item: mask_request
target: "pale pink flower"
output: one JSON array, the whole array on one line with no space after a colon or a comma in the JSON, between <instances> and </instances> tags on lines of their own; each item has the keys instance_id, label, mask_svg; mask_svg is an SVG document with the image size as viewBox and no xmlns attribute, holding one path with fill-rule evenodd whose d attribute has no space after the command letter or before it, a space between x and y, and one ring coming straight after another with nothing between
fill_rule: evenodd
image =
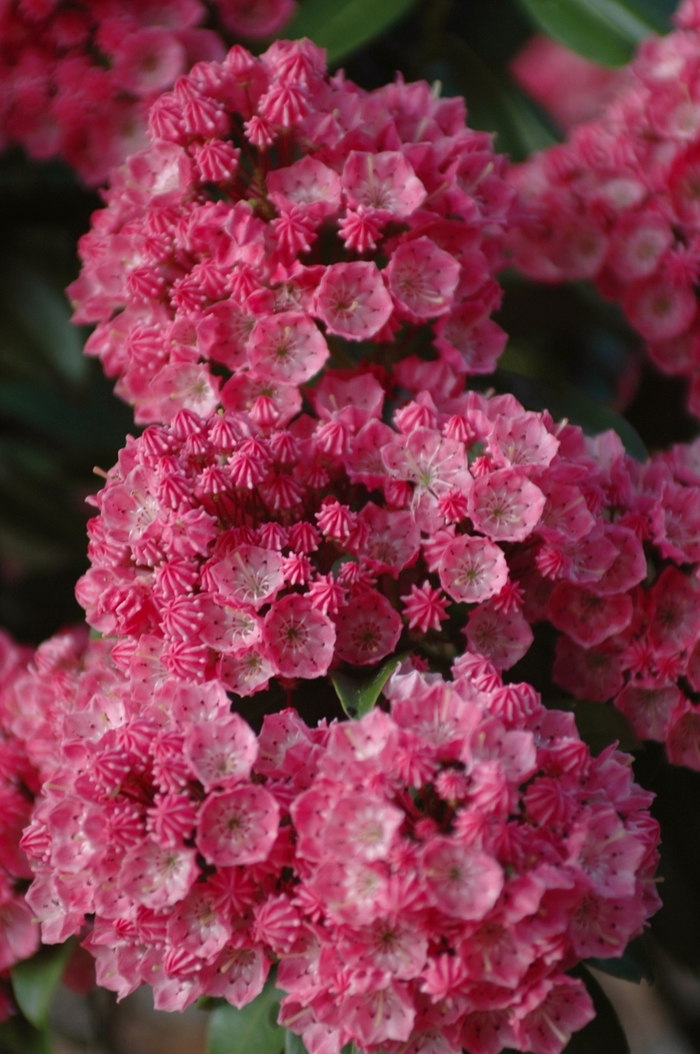
<instances>
[{"instance_id":1,"label":"pale pink flower","mask_svg":"<svg viewBox=\"0 0 700 1054\"><path fill-rule=\"evenodd\" d=\"M469 495L469 512L475 527L494 541L519 541L531 534L539 519L545 504L545 498L539 488L522 474L510 469L499 469L476 480Z\"/></svg>"},{"instance_id":2,"label":"pale pink flower","mask_svg":"<svg viewBox=\"0 0 700 1054\"><path fill-rule=\"evenodd\" d=\"M443 552L438 569L441 583L446 592L456 601L471 603L486 601L501 591L508 579L508 567L502 550L487 539L471 536L459 535L449 542Z\"/></svg>"},{"instance_id":3,"label":"pale pink flower","mask_svg":"<svg viewBox=\"0 0 700 1054\"><path fill-rule=\"evenodd\" d=\"M225 866L250 864L265 861L277 836L279 817L279 807L269 792L262 787L246 785L209 796L200 810L196 838L198 848L209 863Z\"/></svg>"},{"instance_id":4,"label":"pale pink flower","mask_svg":"<svg viewBox=\"0 0 700 1054\"><path fill-rule=\"evenodd\" d=\"M274 603L264 621L263 638L267 646L271 661L282 676L289 677L315 678L325 674L330 664L336 639L336 631L329 617L314 607L310 599L293 594Z\"/></svg>"},{"instance_id":5,"label":"pale pink flower","mask_svg":"<svg viewBox=\"0 0 700 1054\"><path fill-rule=\"evenodd\" d=\"M354 207L363 206L383 211L401 219L408 217L422 204L426 196L426 189L416 175L409 161L400 152L386 151L374 154L366 152L353 151L349 155L344 167L342 179L350 205Z\"/></svg>"},{"instance_id":6,"label":"pale pink flower","mask_svg":"<svg viewBox=\"0 0 700 1054\"><path fill-rule=\"evenodd\" d=\"M376 264L372 262L335 263L326 268L318 288L315 300L315 313L326 325L328 331L352 340L363 340L374 336L387 323L392 311L391 300Z\"/></svg>"},{"instance_id":7,"label":"pale pink flower","mask_svg":"<svg viewBox=\"0 0 700 1054\"><path fill-rule=\"evenodd\" d=\"M194 850L185 848L165 848L152 841L143 841L126 854L121 869L120 878L124 891L137 902L154 909L164 908L176 903L185 897L195 880L198 872Z\"/></svg>"},{"instance_id":8,"label":"pale pink flower","mask_svg":"<svg viewBox=\"0 0 700 1054\"><path fill-rule=\"evenodd\" d=\"M439 248L428 238L422 237L401 244L392 255L386 270L389 288L397 304L408 317L414 320L430 319L444 314L449 310L459 278L460 268L456 260L448 253Z\"/></svg>"}]
</instances>

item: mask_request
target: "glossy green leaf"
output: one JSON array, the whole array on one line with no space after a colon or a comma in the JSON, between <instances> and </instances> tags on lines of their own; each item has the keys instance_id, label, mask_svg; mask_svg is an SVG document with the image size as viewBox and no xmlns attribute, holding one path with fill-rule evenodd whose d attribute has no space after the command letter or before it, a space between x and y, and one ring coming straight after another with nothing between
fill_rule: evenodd
<instances>
[{"instance_id":1,"label":"glossy green leaf","mask_svg":"<svg viewBox=\"0 0 700 1054\"><path fill-rule=\"evenodd\" d=\"M219 1007L211 1013L208 1037L208 1054L281 1054L285 1046L285 1029L276 1024L279 1003L284 993L276 989L274 980L269 980L262 992L255 1000L239 1010L228 1004Z\"/></svg>"},{"instance_id":2,"label":"glossy green leaf","mask_svg":"<svg viewBox=\"0 0 700 1054\"><path fill-rule=\"evenodd\" d=\"M576 700L573 706L573 712L579 734L595 756L609 745L617 741L621 750L630 751L639 749L641 744L629 720L611 704L580 700Z\"/></svg>"},{"instance_id":3,"label":"glossy green leaf","mask_svg":"<svg viewBox=\"0 0 700 1054\"><path fill-rule=\"evenodd\" d=\"M601 432L612 429L618 434L627 452L639 461L647 461L649 454L640 436L629 422L614 410L571 385L561 382L547 382L509 371L497 369L493 382L497 390L511 392L527 409L541 411L548 409L556 421L564 418L580 426L587 435L593 436Z\"/></svg>"},{"instance_id":4,"label":"glossy green leaf","mask_svg":"<svg viewBox=\"0 0 700 1054\"><path fill-rule=\"evenodd\" d=\"M530 103L520 92L498 74L461 38L446 34L442 39L440 51L467 103L470 127L494 133L496 149L509 154L513 160L523 160L532 153L552 145L556 140L549 128L543 123Z\"/></svg>"},{"instance_id":5,"label":"glossy green leaf","mask_svg":"<svg viewBox=\"0 0 700 1054\"><path fill-rule=\"evenodd\" d=\"M654 972L650 956L643 935L632 940L621 957L604 959L592 957L586 962L591 966L600 971L614 977L639 984L643 979L653 984L654 978Z\"/></svg>"},{"instance_id":6,"label":"glossy green leaf","mask_svg":"<svg viewBox=\"0 0 700 1054\"><path fill-rule=\"evenodd\" d=\"M300 6L297 14L285 29L285 35L289 40L307 36L326 50L329 63L335 63L382 34L410 10L416 0L306 0Z\"/></svg>"},{"instance_id":7,"label":"glossy green leaf","mask_svg":"<svg viewBox=\"0 0 700 1054\"><path fill-rule=\"evenodd\" d=\"M85 394L71 398L50 384L19 381L0 381L0 414L35 430L69 448L78 450L97 449L122 445L127 431L133 432L133 416L128 408L113 398L106 383L100 377L89 388Z\"/></svg>"},{"instance_id":8,"label":"glossy green leaf","mask_svg":"<svg viewBox=\"0 0 700 1054\"><path fill-rule=\"evenodd\" d=\"M11 971L13 992L18 1005L28 1021L38 1029L45 1028L50 1004L73 946L73 941L67 941L63 945L53 946L43 946L35 956L16 965Z\"/></svg>"},{"instance_id":9,"label":"glossy green leaf","mask_svg":"<svg viewBox=\"0 0 700 1054\"><path fill-rule=\"evenodd\" d=\"M635 45L648 36L663 29L663 22L654 16L646 6L627 0L520 0L521 4L539 28L561 43L591 60L605 66L621 66L630 60Z\"/></svg>"},{"instance_id":10,"label":"glossy green leaf","mask_svg":"<svg viewBox=\"0 0 700 1054\"><path fill-rule=\"evenodd\" d=\"M628 1042L615 1010L599 983L585 967L580 966L570 972L583 980L594 1004L596 1016L591 1022L573 1036L565 1049L568 1054L631 1054Z\"/></svg>"},{"instance_id":11,"label":"glossy green leaf","mask_svg":"<svg viewBox=\"0 0 700 1054\"><path fill-rule=\"evenodd\" d=\"M285 1046L284 1048L285 1054L307 1054L305 1046L301 1037L295 1033L291 1032L290 1030L286 1030L285 1039Z\"/></svg>"},{"instance_id":12,"label":"glossy green leaf","mask_svg":"<svg viewBox=\"0 0 700 1054\"><path fill-rule=\"evenodd\" d=\"M37 1029L19 1013L0 1025L0 1054L50 1054L50 1043L47 1029Z\"/></svg>"},{"instance_id":13,"label":"glossy green leaf","mask_svg":"<svg viewBox=\"0 0 700 1054\"><path fill-rule=\"evenodd\" d=\"M2 268L0 286L0 302L2 309L15 323L29 346L26 350L37 349L46 362L66 381L74 385L84 382L90 366L82 351L84 334L70 322L71 312L68 302L63 293L28 264L15 261L13 266L6 265Z\"/></svg>"},{"instance_id":14,"label":"glossy green leaf","mask_svg":"<svg viewBox=\"0 0 700 1054\"><path fill-rule=\"evenodd\" d=\"M337 671L332 672L330 676L341 704L346 714L353 719L362 717L374 707L385 685L402 660L404 656L392 656L376 671L368 675L360 675Z\"/></svg>"}]
</instances>

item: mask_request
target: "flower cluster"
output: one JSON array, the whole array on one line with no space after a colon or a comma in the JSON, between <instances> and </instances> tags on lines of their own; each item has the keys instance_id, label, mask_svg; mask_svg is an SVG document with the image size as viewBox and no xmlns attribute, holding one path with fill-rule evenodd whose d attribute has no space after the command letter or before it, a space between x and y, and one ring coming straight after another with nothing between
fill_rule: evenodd
<instances>
[{"instance_id":1,"label":"flower cluster","mask_svg":"<svg viewBox=\"0 0 700 1054\"><path fill-rule=\"evenodd\" d=\"M19 144L36 160L61 156L90 186L106 182L110 170L145 144L148 106L196 61L221 58L225 49L218 32L200 27L212 12L224 32L246 37L271 36L288 20L295 6L294 0L121 0L48 0L7 0L0 8L0 145Z\"/></svg>"},{"instance_id":2,"label":"flower cluster","mask_svg":"<svg viewBox=\"0 0 700 1054\"><path fill-rule=\"evenodd\" d=\"M58 943L83 929L86 915L95 917L84 945L95 955L98 983L123 996L145 982L153 986L158 1008L180 1010L204 993L223 997L238 1007L257 997L270 969L269 936L285 932L283 874L292 862L291 828L282 826L283 809L264 784L265 744L232 708L220 683L196 686L174 679L145 647L127 658L123 648L110 651L103 642L73 642L72 663L66 637L47 644L64 657L51 671L34 669L38 697L51 688L55 761L22 842L36 876L26 899L40 922L44 943Z\"/></svg>"},{"instance_id":3,"label":"flower cluster","mask_svg":"<svg viewBox=\"0 0 700 1054\"><path fill-rule=\"evenodd\" d=\"M582 983L564 973L585 956L618 956L660 904L653 881L659 830L647 811L651 796L632 783L629 758L610 748L595 760L579 737L571 715L544 709L529 684L503 684L493 665L467 652L454 665L452 682L419 673L408 663L394 675L386 690L392 715L376 709L358 722L332 725L313 783L291 803L299 881L293 902L302 908L305 922L289 954L282 955L276 983L287 992L279 1019L301 1035L310 1054L336 1054L352 1039L362 1051L460 1052L494 1054L505 1047L542 1054L558 1054L573 1033L593 1018L593 1007Z\"/></svg>"},{"instance_id":4,"label":"flower cluster","mask_svg":"<svg viewBox=\"0 0 700 1054\"><path fill-rule=\"evenodd\" d=\"M584 956L619 956L659 904L653 880L659 831L647 812L651 796L632 784L629 759L610 748L595 760L578 736L571 715L545 710L529 684L504 685L493 665L468 653L455 663L453 683L404 665L387 687L391 716L378 708L361 720L310 729L292 709L267 716L257 738L216 682L198 686L174 680L148 649L128 654L117 644L110 659L100 652L109 688L102 690L89 672L90 690L74 692L57 727L60 757L22 841L37 875L28 897L49 944L81 930L86 913L95 919L85 944L96 957L98 982L123 996L144 981L153 985L157 1007L180 1010L202 994L221 996L240 1007L257 996L273 961L278 961L277 985L287 992L280 1020L302 1035L309 1054L335 1054L352 1038L362 1050L435 1049L493 1054L503 1047L554 1054L594 1013L583 985L564 974Z\"/></svg>"},{"instance_id":5,"label":"flower cluster","mask_svg":"<svg viewBox=\"0 0 700 1054\"><path fill-rule=\"evenodd\" d=\"M644 466L625 456L620 445L599 451L598 461L607 467L597 481L602 519L607 522L605 540L615 543L615 551L599 545L595 552L583 542L577 558L581 567L589 560L579 584L563 581L559 569L560 547L537 559L541 573L528 578L526 610L531 620L547 619L559 630L553 674L555 682L578 697L599 701L611 700L629 718L640 738L665 742L670 761L700 770L700 523L700 439L691 444L675 446L670 452L654 456Z\"/></svg>"},{"instance_id":6,"label":"flower cluster","mask_svg":"<svg viewBox=\"0 0 700 1054\"><path fill-rule=\"evenodd\" d=\"M199 63L156 101L150 112L150 144L113 176L105 210L95 213L92 230L80 241L83 272L68 290L76 306L75 320L99 324L85 346L118 381L116 392L135 406L138 422L164 422L184 407L207 417L220 402L227 410L248 407L264 394L268 416L283 424L297 387L315 375L331 354L337 364L351 365L362 355L393 361L407 348L431 347L463 373L490 372L505 343L505 333L489 318L502 293L492 275L501 261L503 227L511 213L513 192L503 178L505 159L494 155L490 136L466 129L463 100L437 98L426 83L396 83L369 93L326 71L323 52L309 41L277 41L258 58L236 45L222 63Z\"/></svg>"},{"instance_id":7,"label":"flower cluster","mask_svg":"<svg viewBox=\"0 0 700 1054\"><path fill-rule=\"evenodd\" d=\"M277 677L286 685L322 677L341 663L369 667L409 646L431 660L443 652L454 658L467 645L503 670L514 666L533 644L532 624L545 620L559 632L553 680L575 696L601 701L615 699L642 737L668 741L670 759L700 768L700 712L692 693L700 690L700 548L700 441L640 464L627 455L614 432L588 440L578 428L526 410L511 396L486 396L461 390L460 379L447 366L408 358L396 368L405 388L429 385L393 412L393 427L380 418L391 401L373 372L330 371L308 395L316 414L300 414L286 429L265 428L245 411L219 411L207 422L182 409L168 426L150 426L125 448L96 500L100 514L89 523L91 567L76 589L93 627L121 638L120 648L147 648L174 676L199 681L217 678L241 697L262 691Z\"/></svg>"},{"instance_id":8,"label":"flower cluster","mask_svg":"<svg viewBox=\"0 0 700 1054\"><path fill-rule=\"evenodd\" d=\"M12 715L18 683L25 674L31 658L31 649L20 648L4 632L0 631L0 800L2 804L0 815L0 1022L15 1010L9 983L9 971L16 963L33 955L39 947L39 928L23 897L33 873L20 844L23 829L29 821L33 803L40 786L38 774L27 754L24 742L12 732Z\"/></svg>"},{"instance_id":9,"label":"flower cluster","mask_svg":"<svg viewBox=\"0 0 700 1054\"><path fill-rule=\"evenodd\" d=\"M394 652L402 635L402 613L414 637L438 634L454 612L445 636L463 641L459 628L470 609L466 635L469 647L490 657L500 669L511 667L528 650L533 634L521 611L522 597L508 565L555 538L563 545L562 570L574 581L590 581L570 552L585 537L589 552L618 553L611 535L588 508L580 484L594 466L579 429L555 426L548 416L527 412L510 396L488 398L475 392L432 397L426 389L395 411L393 428L381 420L386 392L373 372L330 371L308 394L316 414L301 414L286 428L264 428L256 411L219 411L206 423L189 410L179 410L169 426L149 426L138 440L130 440L95 501L101 513L89 524L91 568L78 583L77 594L93 627L136 644L146 636L174 675L192 679L218 678L242 696L266 688L271 677L310 679L324 676L333 664L372 665ZM406 386L417 385L428 375L449 392L461 391L460 378L446 366L408 358L397 370ZM630 588L647 572L640 546L623 575L610 588ZM631 546L623 529L617 544Z\"/></svg>"},{"instance_id":10,"label":"flower cluster","mask_svg":"<svg viewBox=\"0 0 700 1054\"><path fill-rule=\"evenodd\" d=\"M619 302L629 322L645 341L654 363L665 372L690 377L689 408L700 417L700 318L697 311L700 217L697 188L700 169L700 15L695 0L686 0L676 15L677 29L666 37L645 40L624 78L621 89L599 119L576 127L565 144L552 147L513 170L512 181L521 198L524 220L511 237L514 262L526 274L540 281L593 278L605 297Z\"/></svg>"}]
</instances>

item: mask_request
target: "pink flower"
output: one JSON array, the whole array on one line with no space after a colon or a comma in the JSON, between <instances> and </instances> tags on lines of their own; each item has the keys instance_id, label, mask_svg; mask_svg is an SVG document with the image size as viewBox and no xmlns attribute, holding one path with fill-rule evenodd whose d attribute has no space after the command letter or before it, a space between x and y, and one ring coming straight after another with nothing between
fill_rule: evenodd
<instances>
[{"instance_id":1,"label":"pink flower","mask_svg":"<svg viewBox=\"0 0 700 1054\"><path fill-rule=\"evenodd\" d=\"M277 836L279 817L279 807L268 791L259 786L242 786L210 796L200 810L197 831L197 846L208 862L226 866L251 864L265 861Z\"/></svg>"},{"instance_id":2,"label":"pink flower","mask_svg":"<svg viewBox=\"0 0 700 1054\"><path fill-rule=\"evenodd\" d=\"M428 843L423 858L430 900L444 913L461 919L470 920L483 918L494 905L501 891L503 883L502 871L498 863L487 855L445 838L434 838Z\"/></svg>"},{"instance_id":3,"label":"pink flower","mask_svg":"<svg viewBox=\"0 0 700 1054\"><path fill-rule=\"evenodd\" d=\"M194 849L168 849L149 841L143 841L127 854L122 865L122 879L124 892L137 902L154 909L171 906L184 898L195 880L197 873Z\"/></svg>"},{"instance_id":4,"label":"pink flower","mask_svg":"<svg viewBox=\"0 0 700 1054\"><path fill-rule=\"evenodd\" d=\"M325 271L316 295L315 311L320 319L326 324L328 331L353 340L363 340L374 336L387 323L392 311L391 300L382 280L382 276L375 263L369 262L356 262L330 265Z\"/></svg>"},{"instance_id":5,"label":"pink flower","mask_svg":"<svg viewBox=\"0 0 700 1054\"><path fill-rule=\"evenodd\" d=\"M527 622L517 609L509 612L502 612L492 600L480 605L470 616L465 633L470 650L488 657L499 670L510 668L525 654L533 640L532 632Z\"/></svg>"},{"instance_id":6,"label":"pink flower","mask_svg":"<svg viewBox=\"0 0 700 1054\"><path fill-rule=\"evenodd\" d=\"M444 589L454 600L471 603L484 601L499 593L508 579L508 568L502 549L485 539L460 535L450 541L444 550L439 565L440 580Z\"/></svg>"},{"instance_id":7,"label":"pink flower","mask_svg":"<svg viewBox=\"0 0 700 1054\"><path fill-rule=\"evenodd\" d=\"M416 175L409 161L399 152L385 151L374 154L367 152L351 151L343 169L342 180L350 205L355 208L362 206L382 211L402 219L411 215L423 202L426 196L426 189Z\"/></svg>"},{"instance_id":8,"label":"pink flower","mask_svg":"<svg viewBox=\"0 0 700 1054\"><path fill-rule=\"evenodd\" d=\"M265 619L263 634L272 661L282 676L310 678L322 676L326 673L332 659L336 633L333 623L327 616L315 608L310 600L297 594L292 594L273 604Z\"/></svg>"},{"instance_id":9,"label":"pink flower","mask_svg":"<svg viewBox=\"0 0 700 1054\"><path fill-rule=\"evenodd\" d=\"M402 243L393 254L386 270L390 290L400 308L413 320L430 319L444 314L449 310L460 275L459 263L448 253L437 247L428 237Z\"/></svg>"},{"instance_id":10,"label":"pink flower","mask_svg":"<svg viewBox=\"0 0 700 1054\"><path fill-rule=\"evenodd\" d=\"M360 593L341 609L335 620L337 633L336 652L339 657L352 665L374 664L395 650L402 628L400 615L383 596L375 591L365 593Z\"/></svg>"},{"instance_id":11,"label":"pink flower","mask_svg":"<svg viewBox=\"0 0 700 1054\"><path fill-rule=\"evenodd\" d=\"M328 348L321 334L311 321L302 314L294 312L283 312L275 316L262 318L254 326L250 336L250 363L262 378L270 378L285 384L296 385L305 382L321 369L328 356Z\"/></svg>"},{"instance_id":12,"label":"pink flower","mask_svg":"<svg viewBox=\"0 0 700 1054\"><path fill-rule=\"evenodd\" d=\"M441 623L447 619L446 609L448 602L439 589L435 589L426 582L421 588L413 584L410 596L404 599L404 613L408 620L409 627L418 629L426 634L430 628L438 632L441 628Z\"/></svg>"},{"instance_id":13,"label":"pink flower","mask_svg":"<svg viewBox=\"0 0 700 1054\"><path fill-rule=\"evenodd\" d=\"M510 469L500 469L476 480L470 494L470 515L476 528L495 541L519 541L528 536L534 528L544 508L545 498L541 491L523 475Z\"/></svg>"},{"instance_id":14,"label":"pink flower","mask_svg":"<svg viewBox=\"0 0 700 1054\"><path fill-rule=\"evenodd\" d=\"M191 726L185 738L185 751L190 767L207 791L217 786L225 786L247 779L257 755L257 744L252 730L235 712L224 722L213 724L199 724Z\"/></svg>"}]
</instances>

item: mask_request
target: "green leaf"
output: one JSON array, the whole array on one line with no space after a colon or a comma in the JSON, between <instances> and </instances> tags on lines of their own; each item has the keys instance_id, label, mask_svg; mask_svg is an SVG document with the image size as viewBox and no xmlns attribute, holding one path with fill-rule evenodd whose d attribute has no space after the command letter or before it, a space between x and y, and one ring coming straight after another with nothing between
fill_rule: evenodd
<instances>
[{"instance_id":1,"label":"green leaf","mask_svg":"<svg viewBox=\"0 0 700 1054\"><path fill-rule=\"evenodd\" d=\"M621 957L604 959L592 957L586 962L596 969L611 976L639 984L643 979L653 984L654 978L654 973L649 953L643 935L632 940Z\"/></svg>"},{"instance_id":2,"label":"green leaf","mask_svg":"<svg viewBox=\"0 0 700 1054\"><path fill-rule=\"evenodd\" d=\"M12 266L3 267L1 297L3 308L19 325L25 337L39 350L46 361L69 383L76 385L84 381L89 367L89 362L82 353L84 333L70 322L71 313L69 305L63 293L29 265L14 260Z\"/></svg>"},{"instance_id":3,"label":"green leaf","mask_svg":"<svg viewBox=\"0 0 700 1054\"><path fill-rule=\"evenodd\" d=\"M547 382L518 373L499 369L492 380L494 387L501 391L511 392L527 409L542 411L547 409L556 420L564 418L580 426L587 435L592 436L611 428L618 434L628 454L640 461L645 461L650 457L640 436L627 420L611 408L569 384L557 381Z\"/></svg>"},{"instance_id":4,"label":"green leaf","mask_svg":"<svg viewBox=\"0 0 700 1054\"><path fill-rule=\"evenodd\" d=\"M50 1054L50 1044L47 1029L37 1029L21 1015L16 1015L0 1025L0 1054Z\"/></svg>"},{"instance_id":5,"label":"green leaf","mask_svg":"<svg viewBox=\"0 0 700 1054\"><path fill-rule=\"evenodd\" d=\"M208 1054L281 1054L285 1046L285 1029L276 1024L279 1003L284 994L275 987L274 980L270 979L257 999L239 1010L227 1004L217 1008L211 1014L208 1038Z\"/></svg>"},{"instance_id":6,"label":"green leaf","mask_svg":"<svg viewBox=\"0 0 700 1054\"><path fill-rule=\"evenodd\" d=\"M382 34L409 11L415 0L306 0L300 7L297 14L285 29L285 35L289 40L307 36L319 46L326 48L328 63L333 63L357 50L374 38Z\"/></svg>"},{"instance_id":7,"label":"green leaf","mask_svg":"<svg viewBox=\"0 0 700 1054\"><path fill-rule=\"evenodd\" d=\"M645 38L663 29L663 22L654 16L646 6L629 0L520 0L521 4L539 28L561 43L591 60L605 66L619 66L629 62L635 45Z\"/></svg>"},{"instance_id":8,"label":"green leaf","mask_svg":"<svg viewBox=\"0 0 700 1054\"><path fill-rule=\"evenodd\" d=\"M114 398L102 378L97 378L81 396L70 397L49 383L0 380L0 414L38 431L67 448L82 451L86 449L101 450L123 445L125 432L133 429L133 419L129 409Z\"/></svg>"},{"instance_id":9,"label":"green leaf","mask_svg":"<svg viewBox=\"0 0 700 1054\"><path fill-rule=\"evenodd\" d=\"M639 749L641 745L629 720L611 704L582 700L576 700L573 705L573 713L579 734L594 755L598 755L601 751L614 742L618 742L621 750L630 751Z\"/></svg>"},{"instance_id":10,"label":"green leaf","mask_svg":"<svg viewBox=\"0 0 700 1054\"><path fill-rule=\"evenodd\" d=\"M360 676L340 671L335 671L330 674L332 682L345 713L353 719L362 717L374 707L387 681L403 660L403 656L392 656L376 671L368 675Z\"/></svg>"},{"instance_id":11,"label":"green leaf","mask_svg":"<svg viewBox=\"0 0 700 1054\"><path fill-rule=\"evenodd\" d=\"M574 1034L564 1051L569 1054L631 1054L628 1042L615 1010L599 983L585 967L580 966L570 972L583 980L592 999L597 1016L580 1031Z\"/></svg>"},{"instance_id":12,"label":"green leaf","mask_svg":"<svg viewBox=\"0 0 700 1054\"><path fill-rule=\"evenodd\" d=\"M74 944L71 939L62 945L56 946L43 946L35 956L16 965L11 971L13 992L18 1005L29 1022L38 1029L45 1028L50 1004Z\"/></svg>"},{"instance_id":13,"label":"green leaf","mask_svg":"<svg viewBox=\"0 0 700 1054\"><path fill-rule=\"evenodd\" d=\"M287 1029L286 1029L284 1054L307 1054L305 1046L301 1037Z\"/></svg>"},{"instance_id":14,"label":"green leaf","mask_svg":"<svg viewBox=\"0 0 700 1054\"><path fill-rule=\"evenodd\" d=\"M445 34L441 42L440 52L452 73L460 91L466 98L470 127L495 133L497 150L509 153L513 160L523 160L534 152L551 146L557 140L541 120L528 100L508 82L503 79L460 37Z\"/></svg>"}]
</instances>

